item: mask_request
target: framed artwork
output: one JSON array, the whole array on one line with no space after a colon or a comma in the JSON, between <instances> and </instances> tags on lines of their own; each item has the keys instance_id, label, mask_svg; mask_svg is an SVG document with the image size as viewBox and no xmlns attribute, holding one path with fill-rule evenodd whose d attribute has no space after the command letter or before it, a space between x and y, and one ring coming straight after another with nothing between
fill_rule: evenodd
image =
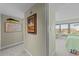
<instances>
[{"instance_id":1,"label":"framed artwork","mask_svg":"<svg viewBox=\"0 0 79 59\"><path fill-rule=\"evenodd\" d=\"M19 23L20 21L14 19L8 18L5 23L5 32L16 32L21 31L21 23Z\"/></svg>"},{"instance_id":2,"label":"framed artwork","mask_svg":"<svg viewBox=\"0 0 79 59\"><path fill-rule=\"evenodd\" d=\"M27 31L28 33L32 33L36 34L37 32L37 14L36 13L28 17L27 18Z\"/></svg>"},{"instance_id":3,"label":"framed artwork","mask_svg":"<svg viewBox=\"0 0 79 59\"><path fill-rule=\"evenodd\" d=\"M17 23L8 23L8 22L4 25L6 25L6 30L5 28L6 32L16 32L21 31L21 24Z\"/></svg>"}]
</instances>

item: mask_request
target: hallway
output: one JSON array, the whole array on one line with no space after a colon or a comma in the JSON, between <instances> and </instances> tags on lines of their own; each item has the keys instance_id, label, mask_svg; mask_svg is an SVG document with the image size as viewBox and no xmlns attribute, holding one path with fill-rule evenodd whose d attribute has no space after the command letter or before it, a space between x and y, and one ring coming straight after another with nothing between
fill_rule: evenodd
<instances>
[{"instance_id":1,"label":"hallway","mask_svg":"<svg viewBox=\"0 0 79 59\"><path fill-rule=\"evenodd\" d=\"M1 50L0 52L0 56L29 56L24 49L23 44L22 44L15 46Z\"/></svg>"}]
</instances>

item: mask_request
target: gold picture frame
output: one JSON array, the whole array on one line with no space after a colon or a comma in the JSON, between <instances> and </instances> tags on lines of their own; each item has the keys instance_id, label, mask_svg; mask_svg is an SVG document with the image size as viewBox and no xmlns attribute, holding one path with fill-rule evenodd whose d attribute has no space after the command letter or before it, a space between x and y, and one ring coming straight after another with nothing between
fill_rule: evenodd
<instances>
[{"instance_id":1,"label":"gold picture frame","mask_svg":"<svg viewBox=\"0 0 79 59\"><path fill-rule=\"evenodd\" d=\"M36 34L37 32L37 14L36 13L28 17L27 18L27 31L28 33L32 33Z\"/></svg>"}]
</instances>

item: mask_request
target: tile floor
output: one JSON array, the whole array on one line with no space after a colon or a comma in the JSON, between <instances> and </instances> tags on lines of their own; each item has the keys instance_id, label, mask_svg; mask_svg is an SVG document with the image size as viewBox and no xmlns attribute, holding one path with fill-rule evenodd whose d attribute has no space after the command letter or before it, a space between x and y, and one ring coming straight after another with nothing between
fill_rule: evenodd
<instances>
[{"instance_id":1,"label":"tile floor","mask_svg":"<svg viewBox=\"0 0 79 59\"><path fill-rule=\"evenodd\" d=\"M5 49L1 50L0 52L0 56L29 56L25 51L23 48L23 44L19 45Z\"/></svg>"},{"instance_id":2,"label":"tile floor","mask_svg":"<svg viewBox=\"0 0 79 59\"><path fill-rule=\"evenodd\" d=\"M22 43L21 45L19 45L5 49L1 50L0 52L0 56L29 56L25 51L23 48L24 48ZM65 47L66 41L66 39L64 38L59 38L57 39L56 40L56 56L74 56L74 55L68 52L67 51Z\"/></svg>"}]
</instances>

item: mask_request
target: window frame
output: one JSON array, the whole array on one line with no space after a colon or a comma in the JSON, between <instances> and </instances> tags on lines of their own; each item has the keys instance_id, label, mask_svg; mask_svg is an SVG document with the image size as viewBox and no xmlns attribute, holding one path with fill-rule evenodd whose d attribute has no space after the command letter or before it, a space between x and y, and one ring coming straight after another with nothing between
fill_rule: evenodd
<instances>
[{"instance_id":1,"label":"window frame","mask_svg":"<svg viewBox=\"0 0 79 59\"><path fill-rule=\"evenodd\" d=\"M69 24L79 23L79 22L73 22ZM71 30L71 27L70 25L70 29ZM70 33L72 32L70 31Z\"/></svg>"}]
</instances>

